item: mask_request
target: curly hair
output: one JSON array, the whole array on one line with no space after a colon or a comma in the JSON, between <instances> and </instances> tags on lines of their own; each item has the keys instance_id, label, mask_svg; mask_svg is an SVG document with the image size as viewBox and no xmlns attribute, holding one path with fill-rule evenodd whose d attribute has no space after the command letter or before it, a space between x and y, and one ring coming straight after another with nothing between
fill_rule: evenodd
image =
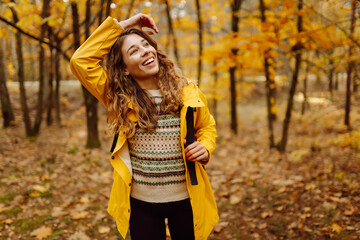
<instances>
[{"instance_id":1,"label":"curly hair","mask_svg":"<svg viewBox=\"0 0 360 240\"><path fill-rule=\"evenodd\" d=\"M125 130L127 138L133 137L135 130L135 123L129 118L129 114L135 114L138 127L147 131L154 131L158 119L158 115L154 103L148 94L148 92L141 88L131 75L125 75L125 66L121 52L122 45L127 35L136 34L148 41L156 50L159 63L159 71L157 74L158 86L163 97L163 99L160 105L160 110L162 114L178 113L183 103L181 96L183 87L187 84L187 80L176 70L172 61L163 53L159 50L156 41L144 32L137 29L131 28L123 31L112 47L105 60L105 65L108 75L107 108L108 112L107 120L108 126L108 131L113 134Z\"/></svg>"}]
</instances>

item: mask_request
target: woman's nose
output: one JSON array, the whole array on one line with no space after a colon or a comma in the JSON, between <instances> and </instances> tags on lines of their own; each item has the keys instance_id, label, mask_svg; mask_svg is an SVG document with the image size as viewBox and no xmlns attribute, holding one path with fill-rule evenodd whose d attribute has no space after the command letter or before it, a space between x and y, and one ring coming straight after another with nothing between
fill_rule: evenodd
<instances>
[{"instance_id":1,"label":"woman's nose","mask_svg":"<svg viewBox=\"0 0 360 240\"><path fill-rule=\"evenodd\" d=\"M149 52L149 50L147 48L143 47L142 48L142 56L144 56L148 54Z\"/></svg>"}]
</instances>

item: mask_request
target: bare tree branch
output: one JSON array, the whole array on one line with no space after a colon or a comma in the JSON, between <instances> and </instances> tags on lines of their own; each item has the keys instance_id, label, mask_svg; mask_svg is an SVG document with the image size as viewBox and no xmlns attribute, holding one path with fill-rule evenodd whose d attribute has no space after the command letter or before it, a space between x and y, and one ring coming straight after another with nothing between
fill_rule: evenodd
<instances>
[{"instance_id":1,"label":"bare tree branch","mask_svg":"<svg viewBox=\"0 0 360 240\"><path fill-rule=\"evenodd\" d=\"M70 57L68 56L67 56L66 52L64 52L56 46L49 42L45 40L41 39L40 38L29 33L24 31L24 30L15 25L15 24L0 16L0 20L4 22L17 30L21 33L31 38L40 42L48 45L54 48L60 52L64 57L66 59L69 61L70 61Z\"/></svg>"}]
</instances>

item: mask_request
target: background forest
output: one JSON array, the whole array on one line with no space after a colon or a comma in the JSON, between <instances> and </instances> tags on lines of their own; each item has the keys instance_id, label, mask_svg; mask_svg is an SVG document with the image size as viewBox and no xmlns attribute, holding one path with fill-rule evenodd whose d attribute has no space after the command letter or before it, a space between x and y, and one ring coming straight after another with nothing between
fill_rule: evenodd
<instances>
[{"instance_id":1,"label":"background forest","mask_svg":"<svg viewBox=\"0 0 360 240\"><path fill-rule=\"evenodd\" d=\"M206 169L214 190L219 209L220 219L209 239L360 239L360 53L360 2L356 0L196 0L192 1L178 0L145 1L141 0L0 0L0 125L0 239L120 239L114 221L106 212L112 180L112 169L108 159L113 136L106 133L106 109L84 89L70 72L69 61L73 53L108 15L121 20L140 12L152 15L160 31L154 37L186 77L196 80L208 99L209 108L216 119L218 132L217 147Z\"/></svg>"}]
</instances>

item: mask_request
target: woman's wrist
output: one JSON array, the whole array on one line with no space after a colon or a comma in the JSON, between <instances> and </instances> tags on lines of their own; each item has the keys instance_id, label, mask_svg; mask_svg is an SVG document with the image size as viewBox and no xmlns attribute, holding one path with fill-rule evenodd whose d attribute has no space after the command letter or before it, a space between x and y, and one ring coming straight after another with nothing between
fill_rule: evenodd
<instances>
[{"instance_id":1,"label":"woman's wrist","mask_svg":"<svg viewBox=\"0 0 360 240\"><path fill-rule=\"evenodd\" d=\"M124 30L128 28L128 26L126 22L126 20L118 22L119 24L123 29Z\"/></svg>"}]
</instances>

